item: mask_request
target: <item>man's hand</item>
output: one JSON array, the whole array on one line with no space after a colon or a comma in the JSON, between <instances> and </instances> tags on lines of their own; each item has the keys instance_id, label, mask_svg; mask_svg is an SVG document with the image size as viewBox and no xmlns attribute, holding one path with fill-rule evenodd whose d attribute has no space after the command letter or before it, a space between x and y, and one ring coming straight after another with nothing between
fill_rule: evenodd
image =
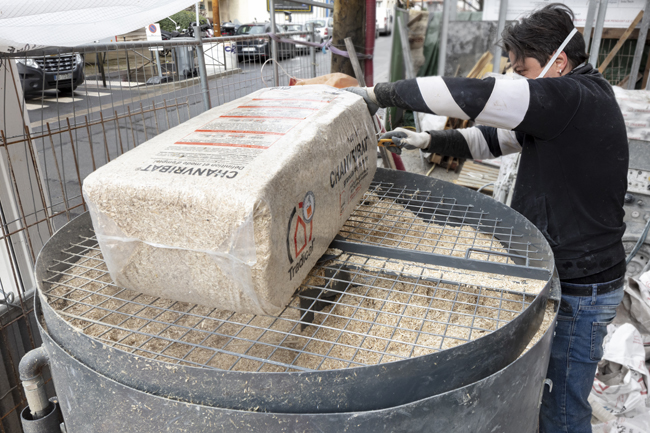
<instances>
[{"instance_id":1,"label":"man's hand","mask_svg":"<svg viewBox=\"0 0 650 433\"><path fill-rule=\"evenodd\" d=\"M418 148L419 149L426 149L430 145L431 137L428 133L424 132L419 133L402 128L397 128L394 130L386 133L381 136L380 139L391 139L394 146L385 146L394 153L401 153L402 148L410 150Z\"/></svg>"},{"instance_id":2,"label":"man's hand","mask_svg":"<svg viewBox=\"0 0 650 433\"><path fill-rule=\"evenodd\" d=\"M371 116L373 116L378 111L379 106L374 93L373 87L350 87L342 89L355 94L364 98Z\"/></svg>"}]
</instances>

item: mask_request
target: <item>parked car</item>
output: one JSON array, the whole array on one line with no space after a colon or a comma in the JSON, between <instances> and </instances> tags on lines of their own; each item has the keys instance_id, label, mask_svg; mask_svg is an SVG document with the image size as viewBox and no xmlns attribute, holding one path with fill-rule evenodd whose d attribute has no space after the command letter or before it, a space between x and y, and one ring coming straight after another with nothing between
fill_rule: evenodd
<instances>
[{"instance_id":1,"label":"parked car","mask_svg":"<svg viewBox=\"0 0 650 433\"><path fill-rule=\"evenodd\" d=\"M307 28L311 29L311 25L309 24L305 26L295 23L285 23L280 25L281 32L291 32L302 31L306 32L298 35L292 35L291 38L300 41L311 42L312 37L311 30L307 30ZM309 53L309 46L305 45L297 44L295 46L295 50L297 54Z\"/></svg>"},{"instance_id":2,"label":"parked car","mask_svg":"<svg viewBox=\"0 0 650 433\"><path fill-rule=\"evenodd\" d=\"M379 35L387 35L391 34L392 30L393 22L393 9L385 7L385 0L377 0L376 5L376 17Z\"/></svg>"},{"instance_id":3,"label":"parked car","mask_svg":"<svg viewBox=\"0 0 650 433\"><path fill-rule=\"evenodd\" d=\"M67 54L32 57L24 57L16 59L17 68L22 85L24 94L27 96L42 95L44 91L57 89L63 93L67 93L71 94L85 80L84 71L84 61L82 56L77 53L69 53Z\"/></svg>"},{"instance_id":4,"label":"parked car","mask_svg":"<svg viewBox=\"0 0 650 433\"><path fill-rule=\"evenodd\" d=\"M321 43L327 40L332 36L332 32L327 26L327 19L315 19L306 21L306 25L311 24L313 25L316 31L317 35L317 40L314 42Z\"/></svg>"},{"instance_id":5,"label":"parked car","mask_svg":"<svg viewBox=\"0 0 650 433\"><path fill-rule=\"evenodd\" d=\"M271 57L271 48L270 39L264 35L271 32L271 26L269 22L259 23L242 24L237 31L237 35L260 35L259 38L236 41L236 49L239 61L246 59L254 60L256 59L265 60ZM291 58L295 57L295 45L287 43L278 43L278 55L280 59L289 57ZM280 28L276 25L276 33L281 33Z\"/></svg>"}]
</instances>

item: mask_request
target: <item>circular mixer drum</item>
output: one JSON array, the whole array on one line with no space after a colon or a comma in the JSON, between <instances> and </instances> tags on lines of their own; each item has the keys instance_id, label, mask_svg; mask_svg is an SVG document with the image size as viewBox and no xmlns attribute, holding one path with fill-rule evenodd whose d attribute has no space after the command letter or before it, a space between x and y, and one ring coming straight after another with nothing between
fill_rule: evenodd
<instances>
[{"instance_id":1,"label":"circular mixer drum","mask_svg":"<svg viewBox=\"0 0 650 433\"><path fill-rule=\"evenodd\" d=\"M71 357L89 372L135 393L140 400L145 395L236 412L251 411L272 414L327 414L372 413L443 396L505 371L527 349L535 347L555 318L555 310L547 304L555 280L552 254L546 241L533 225L508 207L464 188L412 174L378 170L374 183L329 250L306 279L280 317L246 315L147 296L113 285L93 234L87 213L70 222L49 241L39 256L37 271L40 296L37 303L47 330L42 332L53 364L54 380L61 395L57 377L69 374ZM538 372L542 378L547 364L536 361ZM69 408L68 419L74 425L75 411ZM67 396L73 399L75 386L68 386ZM85 385L69 375L80 391ZM542 341L546 355L551 338Z\"/></svg>"}]
</instances>

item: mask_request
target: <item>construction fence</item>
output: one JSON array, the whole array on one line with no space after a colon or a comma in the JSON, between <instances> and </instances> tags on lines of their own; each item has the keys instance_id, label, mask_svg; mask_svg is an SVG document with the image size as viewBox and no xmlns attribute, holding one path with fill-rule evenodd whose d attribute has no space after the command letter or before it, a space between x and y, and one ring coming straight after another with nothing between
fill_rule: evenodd
<instances>
[{"instance_id":1,"label":"construction fence","mask_svg":"<svg viewBox=\"0 0 650 433\"><path fill-rule=\"evenodd\" d=\"M296 38L325 45L323 41L303 29L277 35L277 75L269 58L273 57L272 41L268 34L201 39L183 38L159 42L123 42L67 48L50 48L0 55L0 91L3 99L0 126L0 361L0 370L0 432L21 432L19 413L26 405L17 370L20 360L26 352L41 344L33 310L34 277L33 270L39 251L52 235L69 221L87 210L81 191L82 182L88 174L127 151L209 109L266 87L289 85L292 79L303 79L330 73L331 56L330 50L287 42Z\"/></svg>"}]
</instances>

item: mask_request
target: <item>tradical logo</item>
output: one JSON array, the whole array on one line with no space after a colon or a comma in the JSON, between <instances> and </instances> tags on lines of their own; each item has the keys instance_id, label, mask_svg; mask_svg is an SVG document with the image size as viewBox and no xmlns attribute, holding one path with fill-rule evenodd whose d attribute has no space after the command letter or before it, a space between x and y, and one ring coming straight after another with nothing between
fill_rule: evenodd
<instances>
[{"instance_id":1,"label":"tradical logo","mask_svg":"<svg viewBox=\"0 0 650 433\"><path fill-rule=\"evenodd\" d=\"M286 240L287 251L289 262L291 266L289 270L290 280L297 273L309 257L313 249L313 219L316 209L314 192L309 191L298 205L294 207L289 217Z\"/></svg>"},{"instance_id":2,"label":"tradical logo","mask_svg":"<svg viewBox=\"0 0 650 433\"><path fill-rule=\"evenodd\" d=\"M303 216L305 223L311 223L314 214L315 208L315 197L313 192L309 191L306 195L302 203L298 206L302 206Z\"/></svg>"}]
</instances>

